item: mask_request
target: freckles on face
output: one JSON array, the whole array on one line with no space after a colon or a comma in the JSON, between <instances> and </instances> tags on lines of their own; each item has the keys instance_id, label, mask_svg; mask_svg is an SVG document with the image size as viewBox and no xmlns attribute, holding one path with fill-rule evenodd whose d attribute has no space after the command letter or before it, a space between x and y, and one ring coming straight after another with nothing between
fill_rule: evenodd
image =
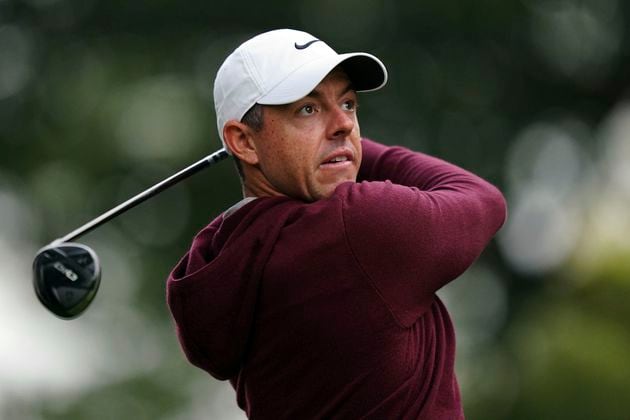
<instances>
[{"instance_id":1,"label":"freckles on face","mask_svg":"<svg viewBox=\"0 0 630 420\"><path fill-rule=\"evenodd\" d=\"M259 168L271 188L280 194L311 201L307 186L309 185L308 178L313 169L314 142L303 132L295 127L285 118L281 109L274 109L270 114L269 119L265 121L265 128L262 133L257 149L259 160Z\"/></svg>"},{"instance_id":2,"label":"freckles on face","mask_svg":"<svg viewBox=\"0 0 630 420\"><path fill-rule=\"evenodd\" d=\"M313 201L330 196L341 182L355 181L361 159L361 149L358 125L356 115L356 96L344 72L332 72L308 96L292 104L279 106L266 106L263 128L254 141L259 159L258 166L269 188L278 193L307 201Z\"/></svg>"}]
</instances>

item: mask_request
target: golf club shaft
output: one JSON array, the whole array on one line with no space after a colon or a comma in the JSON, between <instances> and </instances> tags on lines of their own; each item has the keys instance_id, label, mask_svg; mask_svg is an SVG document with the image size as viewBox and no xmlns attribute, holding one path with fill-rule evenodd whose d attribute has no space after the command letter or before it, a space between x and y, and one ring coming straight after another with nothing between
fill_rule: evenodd
<instances>
[{"instance_id":1,"label":"golf club shaft","mask_svg":"<svg viewBox=\"0 0 630 420\"><path fill-rule=\"evenodd\" d=\"M88 232L128 210L136 206L160 192L200 171L205 168L226 158L229 155L225 149L220 149L153 186L115 207L98 217L62 237L55 240L51 244L61 243L71 241Z\"/></svg>"}]
</instances>

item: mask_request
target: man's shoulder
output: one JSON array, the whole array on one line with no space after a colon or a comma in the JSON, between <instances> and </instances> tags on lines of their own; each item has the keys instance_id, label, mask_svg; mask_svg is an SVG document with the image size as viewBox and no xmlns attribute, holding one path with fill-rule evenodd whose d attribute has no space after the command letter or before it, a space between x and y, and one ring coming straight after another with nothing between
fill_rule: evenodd
<instances>
[{"instance_id":1,"label":"man's shoulder","mask_svg":"<svg viewBox=\"0 0 630 420\"><path fill-rule=\"evenodd\" d=\"M331 223L336 217L342 218L344 211L355 211L362 212L361 207L370 208L372 213L382 207L388 207L385 198L392 196L392 183L388 181L382 182L347 182L339 185L331 196L312 202L307 202L289 197L261 197L243 200L231 207L211 222L206 228L212 231L232 231L246 226L250 228L273 224L283 223L287 225L301 222L316 223L320 221L324 223Z\"/></svg>"}]
</instances>

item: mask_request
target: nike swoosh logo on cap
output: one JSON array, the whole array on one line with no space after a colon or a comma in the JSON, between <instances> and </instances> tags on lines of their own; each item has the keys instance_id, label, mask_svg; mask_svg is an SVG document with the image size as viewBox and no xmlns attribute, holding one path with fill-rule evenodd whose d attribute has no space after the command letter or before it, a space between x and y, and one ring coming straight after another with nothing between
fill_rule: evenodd
<instances>
[{"instance_id":1,"label":"nike swoosh logo on cap","mask_svg":"<svg viewBox=\"0 0 630 420\"><path fill-rule=\"evenodd\" d=\"M315 39L305 44L300 45L296 43L294 45L296 49L301 50L305 49L312 45L312 44L317 42L321 40L318 39Z\"/></svg>"}]
</instances>

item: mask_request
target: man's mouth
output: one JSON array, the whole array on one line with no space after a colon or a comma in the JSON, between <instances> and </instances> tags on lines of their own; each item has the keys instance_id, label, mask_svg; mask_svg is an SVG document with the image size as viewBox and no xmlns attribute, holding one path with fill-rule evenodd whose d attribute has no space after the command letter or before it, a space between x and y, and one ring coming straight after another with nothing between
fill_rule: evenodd
<instances>
[{"instance_id":1,"label":"man's mouth","mask_svg":"<svg viewBox=\"0 0 630 420\"><path fill-rule=\"evenodd\" d=\"M353 153L349 150L339 150L325 158L321 165L324 166L342 166L350 164L353 160Z\"/></svg>"},{"instance_id":2,"label":"man's mouth","mask_svg":"<svg viewBox=\"0 0 630 420\"><path fill-rule=\"evenodd\" d=\"M337 156L323 163L327 164L331 164L340 162L344 162L349 160L347 156Z\"/></svg>"}]
</instances>

